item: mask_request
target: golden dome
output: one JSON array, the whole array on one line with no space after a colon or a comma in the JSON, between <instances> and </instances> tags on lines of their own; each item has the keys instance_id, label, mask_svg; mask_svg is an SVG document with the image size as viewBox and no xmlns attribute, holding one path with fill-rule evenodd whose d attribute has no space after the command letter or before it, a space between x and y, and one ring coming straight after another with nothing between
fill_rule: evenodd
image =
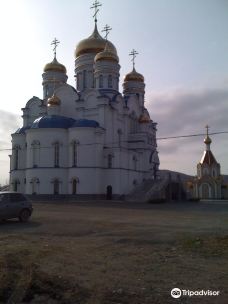
<instances>
[{"instance_id":1,"label":"golden dome","mask_svg":"<svg viewBox=\"0 0 228 304\"><path fill-rule=\"evenodd\" d=\"M212 141L211 140L209 136L207 135L205 139L204 138L204 143L207 144L211 144Z\"/></svg>"},{"instance_id":2,"label":"golden dome","mask_svg":"<svg viewBox=\"0 0 228 304\"><path fill-rule=\"evenodd\" d=\"M66 67L58 62L55 56L53 60L53 61L49 63L46 64L44 68L44 72L52 71L57 72L61 72L66 74L67 70L66 72Z\"/></svg>"},{"instance_id":3,"label":"golden dome","mask_svg":"<svg viewBox=\"0 0 228 304\"><path fill-rule=\"evenodd\" d=\"M150 117L148 113L144 112L139 118L138 122L141 123L149 123L151 121Z\"/></svg>"},{"instance_id":4,"label":"golden dome","mask_svg":"<svg viewBox=\"0 0 228 304\"><path fill-rule=\"evenodd\" d=\"M118 64L119 60L119 59L115 51L115 53L114 53L111 46L109 42L107 42L105 46L105 49L101 52L97 53L97 56L96 54L94 61L96 61L94 62L103 60L117 62Z\"/></svg>"},{"instance_id":5,"label":"golden dome","mask_svg":"<svg viewBox=\"0 0 228 304\"><path fill-rule=\"evenodd\" d=\"M78 43L78 44L75 51L75 57L77 57L83 54L92 53L97 53L102 52L105 48L105 46L107 41L103 38L100 35L97 29L97 27L95 23L94 33L93 31L92 35L85 39L84 39ZM117 52L115 47L109 40L108 42L113 53L117 54Z\"/></svg>"},{"instance_id":6,"label":"golden dome","mask_svg":"<svg viewBox=\"0 0 228 304\"><path fill-rule=\"evenodd\" d=\"M49 107L52 106L57 106L61 104L61 100L57 97L57 94L56 96L54 92L52 96L53 97L48 98L48 99L47 103Z\"/></svg>"},{"instance_id":7,"label":"golden dome","mask_svg":"<svg viewBox=\"0 0 228 304\"><path fill-rule=\"evenodd\" d=\"M137 72L136 71L134 67L132 71L133 72L128 73L124 78L124 82L131 81L133 81L144 82L144 78L143 75Z\"/></svg>"}]
</instances>

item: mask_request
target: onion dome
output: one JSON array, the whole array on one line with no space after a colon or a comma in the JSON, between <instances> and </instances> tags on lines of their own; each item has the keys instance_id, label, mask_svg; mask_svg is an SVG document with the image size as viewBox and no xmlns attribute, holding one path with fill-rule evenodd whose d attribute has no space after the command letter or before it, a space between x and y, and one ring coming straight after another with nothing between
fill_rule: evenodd
<instances>
[{"instance_id":1,"label":"onion dome","mask_svg":"<svg viewBox=\"0 0 228 304\"><path fill-rule=\"evenodd\" d=\"M66 72L66 67L58 62L55 56L53 60L53 61L49 63L46 64L44 68L44 72L52 71L55 72L60 72L66 74L67 70Z\"/></svg>"},{"instance_id":2,"label":"onion dome","mask_svg":"<svg viewBox=\"0 0 228 304\"><path fill-rule=\"evenodd\" d=\"M148 112L144 112L139 118L138 122L141 123L149 123L151 120Z\"/></svg>"},{"instance_id":3,"label":"onion dome","mask_svg":"<svg viewBox=\"0 0 228 304\"><path fill-rule=\"evenodd\" d=\"M134 67L132 71L133 72L128 73L124 78L124 82L131 81L144 82L144 78L143 75L137 72L136 71Z\"/></svg>"},{"instance_id":4,"label":"onion dome","mask_svg":"<svg viewBox=\"0 0 228 304\"><path fill-rule=\"evenodd\" d=\"M101 52L97 53L97 56L96 54L94 61L95 59L95 62L104 60L105 61L110 61L118 63L119 61L118 55L117 55L116 51L114 52L110 43L111 42L107 42L105 46L105 49Z\"/></svg>"},{"instance_id":5,"label":"onion dome","mask_svg":"<svg viewBox=\"0 0 228 304\"><path fill-rule=\"evenodd\" d=\"M80 41L76 47L75 53L75 57L77 57L83 54L94 53L98 54L97 53L101 52L105 49L106 41L107 43L106 39L102 38L98 32L96 24L93 32L92 35L87 38ZM108 42L113 53L117 53L115 46L109 41Z\"/></svg>"},{"instance_id":6,"label":"onion dome","mask_svg":"<svg viewBox=\"0 0 228 304\"><path fill-rule=\"evenodd\" d=\"M48 97L47 104L49 107L52 106L59 106L61 104L61 100L55 95L55 92L49 99Z\"/></svg>"},{"instance_id":7,"label":"onion dome","mask_svg":"<svg viewBox=\"0 0 228 304\"><path fill-rule=\"evenodd\" d=\"M206 145L210 145L212 141L210 137L209 138L208 134L204 140L204 142Z\"/></svg>"}]
</instances>

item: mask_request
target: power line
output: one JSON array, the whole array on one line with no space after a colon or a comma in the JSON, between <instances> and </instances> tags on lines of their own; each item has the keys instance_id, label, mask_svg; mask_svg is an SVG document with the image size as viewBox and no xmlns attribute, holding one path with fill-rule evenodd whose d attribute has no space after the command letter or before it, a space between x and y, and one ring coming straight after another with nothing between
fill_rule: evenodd
<instances>
[{"instance_id":1,"label":"power line","mask_svg":"<svg viewBox=\"0 0 228 304\"><path fill-rule=\"evenodd\" d=\"M167 140L172 139L187 138L192 137L205 136L205 133L198 133L200 134L196 134L182 135L177 136L159 137L155 139L157 140ZM103 143L90 143L86 144L77 144L80 146L99 145L103 145ZM217 132L211 133L208 135L226 134L228 133L228 131L220 131L222 132ZM51 146L42 146L39 148L46 149L53 149L53 147ZM110 143L105 143L105 145L110 145L119 144L119 142L108 142ZM5 151L12 151L12 148L6 148L4 149L0 149L0 152ZM121 143L128 143L128 141L121 141ZM118 148L116 147L106 147L109 148ZM26 150L26 148L22 149L20 150ZM65 146L63 147L69 147L67 146L63 145ZM121 148L123 148L122 146ZM32 149L31 147L30 149Z\"/></svg>"},{"instance_id":2,"label":"power line","mask_svg":"<svg viewBox=\"0 0 228 304\"><path fill-rule=\"evenodd\" d=\"M201 136L205 136L205 133L199 133L201 134L197 134L183 135L178 136L162 137L158 137L157 140L175 139L182 138L194 137ZM217 132L211 133L208 135L214 135L228 133L228 131L224 131L222 132Z\"/></svg>"}]
</instances>

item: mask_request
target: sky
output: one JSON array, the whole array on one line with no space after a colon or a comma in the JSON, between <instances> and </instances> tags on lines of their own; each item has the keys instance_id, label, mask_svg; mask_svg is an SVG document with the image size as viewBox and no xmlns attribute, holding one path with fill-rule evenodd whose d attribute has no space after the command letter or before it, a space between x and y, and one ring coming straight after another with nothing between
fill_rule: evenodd
<instances>
[{"instance_id":1,"label":"sky","mask_svg":"<svg viewBox=\"0 0 228 304\"><path fill-rule=\"evenodd\" d=\"M210 125L210 132L228 131L228 0L143 0L139 1L125 0L102 0L102 6L98 14L98 26L99 32L108 23L112 28L109 38L117 48L121 66L120 91L122 91L122 79L132 68L129 53L134 47L139 53L136 59L136 70L144 75L146 84L145 106L149 109L152 120L158 123L157 138L200 133L204 133L206 124ZM94 26L91 8L93 1L87 0L2 0L0 4L0 35L1 39L0 58L1 71L0 76L1 90L0 107L0 183L7 183L9 167L8 151L1 151L11 147L11 134L22 124L21 109L32 96L42 97L42 73L44 65L53 59L51 43L55 36L61 42L57 50L57 59L67 67L68 83L74 86L74 49L78 42L91 34ZM204 149L203 136L174 140L158 140L158 147L161 169L168 169L196 175L196 165L201 158ZM221 164L222 174L228 174L228 134L213 135L211 148L217 160Z\"/></svg>"}]
</instances>

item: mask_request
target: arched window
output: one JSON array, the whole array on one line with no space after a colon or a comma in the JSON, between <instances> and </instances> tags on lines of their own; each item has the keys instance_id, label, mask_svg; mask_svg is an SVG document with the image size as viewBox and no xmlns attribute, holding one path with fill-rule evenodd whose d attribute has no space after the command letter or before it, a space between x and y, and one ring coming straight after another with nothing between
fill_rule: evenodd
<instances>
[{"instance_id":1,"label":"arched window","mask_svg":"<svg viewBox=\"0 0 228 304\"><path fill-rule=\"evenodd\" d=\"M103 88L103 75L100 75L99 78L99 88Z\"/></svg>"},{"instance_id":2,"label":"arched window","mask_svg":"<svg viewBox=\"0 0 228 304\"><path fill-rule=\"evenodd\" d=\"M49 92L49 88L47 84L45 87L45 95L44 93L45 97L47 97Z\"/></svg>"},{"instance_id":3,"label":"arched window","mask_svg":"<svg viewBox=\"0 0 228 304\"><path fill-rule=\"evenodd\" d=\"M112 161L113 156L110 154L108 154L108 168L112 168L112 164L113 166Z\"/></svg>"},{"instance_id":4,"label":"arched window","mask_svg":"<svg viewBox=\"0 0 228 304\"><path fill-rule=\"evenodd\" d=\"M17 170L19 166L19 153L20 147L21 146L18 145L14 146L13 151L14 151L13 156L13 165L14 163L13 168L15 170Z\"/></svg>"},{"instance_id":5,"label":"arched window","mask_svg":"<svg viewBox=\"0 0 228 304\"><path fill-rule=\"evenodd\" d=\"M72 166L75 167L77 166L77 143L78 142L74 141L72 143Z\"/></svg>"},{"instance_id":6,"label":"arched window","mask_svg":"<svg viewBox=\"0 0 228 304\"><path fill-rule=\"evenodd\" d=\"M137 169L137 158L134 154L133 159L133 165L135 172Z\"/></svg>"},{"instance_id":7,"label":"arched window","mask_svg":"<svg viewBox=\"0 0 228 304\"><path fill-rule=\"evenodd\" d=\"M20 183L19 179L15 179L15 181L14 179L12 183L13 189L11 189L15 192L17 192L19 187Z\"/></svg>"},{"instance_id":8,"label":"arched window","mask_svg":"<svg viewBox=\"0 0 228 304\"><path fill-rule=\"evenodd\" d=\"M54 143L54 165L55 167L59 167L59 163L60 151L60 146L59 142L55 142L57 143Z\"/></svg>"},{"instance_id":9,"label":"arched window","mask_svg":"<svg viewBox=\"0 0 228 304\"><path fill-rule=\"evenodd\" d=\"M31 186L31 192L33 195L38 193L38 186L40 182L38 178L34 177L35 178L32 178L30 182Z\"/></svg>"},{"instance_id":10,"label":"arched window","mask_svg":"<svg viewBox=\"0 0 228 304\"><path fill-rule=\"evenodd\" d=\"M122 133L123 133L121 129L119 129L117 130L118 136L118 143L119 147L121 147Z\"/></svg>"},{"instance_id":11,"label":"arched window","mask_svg":"<svg viewBox=\"0 0 228 304\"><path fill-rule=\"evenodd\" d=\"M108 88L112 88L113 87L112 82L112 76L110 75L108 75Z\"/></svg>"},{"instance_id":12,"label":"arched window","mask_svg":"<svg viewBox=\"0 0 228 304\"><path fill-rule=\"evenodd\" d=\"M58 179L54 179L53 184L53 191L54 195L58 195L60 191L59 192L60 188L59 190L60 186L60 183Z\"/></svg>"},{"instance_id":13,"label":"arched window","mask_svg":"<svg viewBox=\"0 0 228 304\"><path fill-rule=\"evenodd\" d=\"M32 166L35 167L33 168L38 167L39 160L40 146L40 142L35 140L36 141L33 141L31 145L32 147Z\"/></svg>"},{"instance_id":14,"label":"arched window","mask_svg":"<svg viewBox=\"0 0 228 304\"><path fill-rule=\"evenodd\" d=\"M130 117L131 121L130 122L130 127L131 133L136 133L137 131L137 123L138 125L137 117L135 113L136 112L133 112Z\"/></svg>"},{"instance_id":15,"label":"arched window","mask_svg":"<svg viewBox=\"0 0 228 304\"><path fill-rule=\"evenodd\" d=\"M77 177L72 177L71 182L70 180L71 186L72 191L71 189L71 191L72 195L76 195L78 190L78 188L79 178Z\"/></svg>"},{"instance_id":16,"label":"arched window","mask_svg":"<svg viewBox=\"0 0 228 304\"><path fill-rule=\"evenodd\" d=\"M86 88L87 86L87 74L86 70L83 70L83 88Z\"/></svg>"},{"instance_id":17,"label":"arched window","mask_svg":"<svg viewBox=\"0 0 228 304\"><path fill-rule=\"evenodd\" d=\"M19 150L20 149L16 148L15 153L15 170L19 169L18 168L19 158Z\"/></svg>"}]
</instances>

